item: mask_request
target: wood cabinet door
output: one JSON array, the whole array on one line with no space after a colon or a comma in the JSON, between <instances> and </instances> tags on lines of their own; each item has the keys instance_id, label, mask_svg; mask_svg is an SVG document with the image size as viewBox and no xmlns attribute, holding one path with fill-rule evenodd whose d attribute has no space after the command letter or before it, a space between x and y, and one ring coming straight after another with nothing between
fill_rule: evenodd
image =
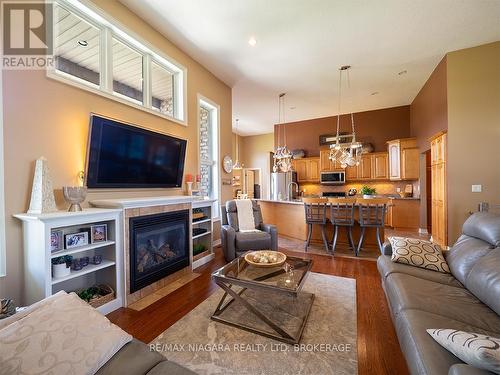
<instances>
[{"instance_id":1,"label":"wood cabinet door","mask_svg":"<svg viewBox=\"0 0 500 375\"><path fill-rule=\"evenodd\" d=\"M389 178L392 180L401 180L401 172L400 168L401 160L400 150L400 146L399 142L392 142L394 143L389 143L388 147L389 169Z\"/></svg>"},{"instance_id":2,"label":"wood cabinet door","mask_svg":"<svg viewBox=\"0 0 500 375\"><path fill-rule=\"evenodd\" d=\"M329 158L329 150L320 150L320 171L330 171L334 169L334 167Z\"/></svg>"},{"instance_id":3,"label":"wood cabinet door","mask_svg":"<svg viewBox=\"0 0 500 375\"><path fill-rule=\"evenodd\" d=\"M418 148L409 148L407 149L403 149L401 153L401 169L402 179L419 179L419 152Z\"/></svg>"},{"instance_id":4,"label":"wood cabinet door","mask_svg":"<svg viewBox=\"0 0 500 375\"><path fill-rule=\"evenodd\" d=\"M310 158L309 160L308 158L307 169L307 175L308 181L315 182L319 182L320 178L320 158Z\"/></svg>"},{"instance_id":5,"label":"wood cabinet door","mask_svg":"<svg viewBox=\"0 0 500 375\"><path fill-rule=\"evenodd\" d=\"M392 206L388 206L387 209L385 219L385 223L384 221L385 226L393 227L393 218L392 211L393 213Z\"/></svg>"},{"instance_id":6,"label":"wood cabinet door","mask_svg":"<svg viewBox=\"0 0 500 375\"><path fill-rule=\"evenodd\" d=\"M371 179L371 160L372 158L370 154L366 154L361 157L361 159L360 163L357 167L357 178L361 180Z\"/></svg>"},{"instance_id":7,"label":"wood cabinet door","mask_svg":"<svg viewBox=\"0 0 500 375\"><path fill-rule=\"evenodd\" d=\"M294 160L295 167L294 165L294 167L297 174L297 181L299 182L303 182L308 181L307 167L307 163L308 164L306 159L298 159Z\"/></svg>"},{"instance_id":8,"label":"wood cabinet door","mask_svg":"<svg viewBox=\"0 0 500 375\"><path fill-rule=\"evenodd\" d=\"M388 179L388 153L378 153L373 155L372 156L372 169L371 178L374 179Z\"/></svg>"},{"instance_id":9,"label":"wood cabinet door","mask_svg":"<svg viewBox=\"0 0 500 375\"><path fill-rule=\"evenodd\" d=\"M348 166L345 170L346 175L346 181L350 181L357 180L358 178L358 166L354 166L352 167Z\"/></svg>"}]
</instances>

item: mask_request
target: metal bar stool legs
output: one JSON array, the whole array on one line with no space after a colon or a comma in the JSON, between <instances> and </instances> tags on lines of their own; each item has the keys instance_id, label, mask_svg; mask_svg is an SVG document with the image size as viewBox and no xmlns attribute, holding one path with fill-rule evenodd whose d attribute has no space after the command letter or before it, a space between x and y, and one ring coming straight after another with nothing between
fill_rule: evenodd
<instances>
[{"instance_id":1,"label":"metal bar stool legs","mask_svg":"<svg viewBox=\"0 0 500 375\"><path fill-rule=\"evenodd\" d=\"M323 243L327 252L329 252L330 249L329 248L327 239L326 234L326 229L325 231L326 225L322 224L324 225L321 225L321 231Z\"/></svg>"},{"instance_id":2,"label":"metal bar stool legs","mask_svg":"<svg viewBox=\"0 0 500 375\"><path fill-rule=\"evenodd\" d=\"M365 231L366 227L361 227L361 231L360 238L357 248L355 250L355 255L358 256L361 250L364 239Z\"/></svg>"},{"instance_id":3,"label":"metal bar stool legs","mask_svg":"<svg viewBox=\"0 0 500 375\"><path fill-rule=\"evenodd\" d=\"M310 242L312 234L312 224L310 223L309 222L307 226L308 230L307 239L305 246L305 251L307 252Z\"/></svg>"}]
</instances>

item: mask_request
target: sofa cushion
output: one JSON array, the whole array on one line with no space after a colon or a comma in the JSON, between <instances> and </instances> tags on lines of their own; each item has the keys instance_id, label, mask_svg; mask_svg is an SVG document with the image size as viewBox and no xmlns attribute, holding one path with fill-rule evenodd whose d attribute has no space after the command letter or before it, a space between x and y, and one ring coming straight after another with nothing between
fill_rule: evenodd
<instances>
[{"instance_id":1,"label":"sofa cushion","mask_svg":"<svg viewBox=\"0 0 500 375\"><path fill-rule=\"evenodd\" d=\"M491 371L500 374L500 339L490 336L453 329L427 329L427 331L435 341L466 363L478 368Z\"/></svg>"},{"instance_id":2,"label":"sofa cushion","mask_svg":"<svg viewBox=\"0 0 500 375\"><path fill-rule=\"evenodd\" d=\"M490 244L479 239L465 235L461 235L457 241L450 250L447 255L446 260L453 275L456 278L463 284L464 284L470 271L476 262L488 253L492 251Z\"/></svg>"},{"instance_id":3,"label":"sofa cushion","mask_svg":"<svg viewBox=\"0 0 500 375\"><path fill-rule=\"evenodd\" d=\"M152 369L148 373L148 375L196 375L196 373L174 362L170 361L164 361L159 363Z\"/></svg>"},{"instance_id":4,"label":"sofa cushion","mask_svg":"<svg viewBox=\"0 0 500 375\"><path fill-rule=\"evenodd\" d=\"M488 371L476 368L472 366L465 364L456 364L452 366L451 366L449 370L448 375L491 375L492 373Z\"/></svg>"},{"instance_id":5,"label":"sofa cushion","mask_svg":"<svg viewBox=\"0 0 500 375\"><path fill-rule=\"evenodd\" d=\"M431 242L415 238L397 237L389 237L392 249L392 261L438 272L448 273L450 272L439 245L435 244Z\"/></svg>"},{"instance_id":6,"label":"sofa cushion","mask_svg":"<svg viewBox=\"0 0 500 375\"><path fill-rule=\"evenodd\" d=\"M141 375L146 374L159 363L166 360L159 352L150 350L147 345L135 339L124 346L103 366L99 370L95 375L113 375L118 374L123 375L134 374Z\"/></svg>"},{"instance_id":7,"label":"sofa cushion","mask_svg":"<svg viewBox=\"0 0 500 375\"><path fill-rule=\"evenodd\" d=\"M465 283L466 287L479 299L500 315L500 248L497 248L477 261L469 274Z\"/></svg>"},{"instance_id":8,"label":"sofa cushion","mask_svg":"<svg viewBox=\"0 0 500 375\"><path fill-rule=\"evenodd\" d=\"M256 250L271 249L271 234L266 232L260 231L254 232L236 232L236 240L235 240L237 251L248 250Z\"/></svg>"},{"instance_id":9,"label":"sofa cushion","mask_svg":"<svg viewBox=\"0 0 500 375\"><path fill-rule=\"evenodd\" d=\"M479 212L470 216L465 222L462 229L463 234L480 239L494 246L499 247L500 245L500 215L488 212Z\"/></svg>"},{"instance_id":10,"label":"sofa cushion","mask_svg":"<svg viewBox=\"0 0 500 375\"><path fill-rule=\"evenodd\" d=\"M455 364L462 363L462 361L435 342L425 329L436 327L438 326L467 331L472 331L488 335L492 332L480 329L466 323L428 312L419 310L410 309L401 312L395 319L395 325L399 341L411 373L413 374L426 375L447 374L451 366Z\"/></svg>"},{"instance_id":11,"label":"sofa cushion","mask_svg":"<svg viewBox=\"0 0 500 375\"><path fill-rule=\"evenodd\" d=\"M443 273L427 270L398 263L391 261L391 256L383 255L377 259L377 266L384 282L387 276L393 273L401 273L411 275L423 279L458 287L462 287L462 284L450 274Z\"/></svg>"},{"instance_id":12,"label":"sofa cushion","mask_svg":"<svg viewBox=\"0 0 500 375\"><path fill-rule=\"evenodd\" d=\"M404 310L409 309L417 309L441 315L462 322L466 322L472 326L493 332L500 333L500 317L493 311L480 301L470 292L466 288L455 287L422 279L409 275L398 273L393 273L387 277L385 287L393 313L396 316ZM433 326L426 328L450 328L445 326Z\"/></svg>"}]
</instances>

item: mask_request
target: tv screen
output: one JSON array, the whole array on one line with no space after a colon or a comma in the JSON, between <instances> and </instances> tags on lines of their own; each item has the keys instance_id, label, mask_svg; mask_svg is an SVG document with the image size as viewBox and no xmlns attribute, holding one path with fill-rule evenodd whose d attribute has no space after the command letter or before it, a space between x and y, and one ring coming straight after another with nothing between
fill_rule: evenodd
<instances>
[{"instance_id":1,"label":"tv screen","mask_svg":"<svg viewBox=\"0 0 500 375\"><path fill-rule=\"evenodd\" d=\"M91 115L89 141L87 156L86 184L88 188L164 188L181 187L183 174L186 146L188 141L123 123L96 115Z\"/></svg>"}]
</instances>

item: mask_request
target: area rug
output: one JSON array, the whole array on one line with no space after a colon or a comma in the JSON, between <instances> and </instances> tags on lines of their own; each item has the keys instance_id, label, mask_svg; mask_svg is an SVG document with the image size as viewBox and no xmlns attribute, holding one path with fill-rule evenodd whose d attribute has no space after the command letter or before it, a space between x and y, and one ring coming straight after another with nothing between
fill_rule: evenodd
<instances>
[{"instance_id":1,"label":"area rug","mask_svg":"<svg viewBox=\"0 0 500 375\"><path fill-rule=\"evenodd\" d=\"M357 374L357 353L356 342L357 338L356 317L356 283L354 279L337 277L310 272L304 286L304 291L315 294L314 302L299 345L290 345L214 321L210 318L223 294L222 290L215 293L151 342L151 348L161 353L169 359L187 367L200 375L225 374L305 374Z\"/></svg>"}]
</instances>

